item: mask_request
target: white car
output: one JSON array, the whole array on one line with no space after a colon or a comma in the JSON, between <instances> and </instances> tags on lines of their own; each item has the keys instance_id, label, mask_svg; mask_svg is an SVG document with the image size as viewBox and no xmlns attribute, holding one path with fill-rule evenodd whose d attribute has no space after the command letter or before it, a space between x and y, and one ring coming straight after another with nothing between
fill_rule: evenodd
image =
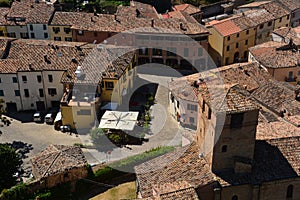
<instances>
[{"instance_id":1,"label":"white car","mask_svg":"<svg viewBox=\"0 0 300 200\"><path fill-rule=\"evenodd\" d=\"M33 121L36 122L42 122L42 113L41 112L38 112L34 113L33 117Z\"/></svg>"}]
</instances>

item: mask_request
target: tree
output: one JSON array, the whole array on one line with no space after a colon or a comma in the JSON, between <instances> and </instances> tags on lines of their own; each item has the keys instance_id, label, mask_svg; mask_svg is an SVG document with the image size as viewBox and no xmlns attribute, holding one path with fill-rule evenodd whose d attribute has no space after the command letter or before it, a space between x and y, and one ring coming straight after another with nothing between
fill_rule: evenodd
<instances>
[{"instance_id":1,"label":"tree","mask_svg":"<svg viewBox=\"0 0 300 200\"><path fill-rule=\"evenodd\" d=\"M96 129L92 129L90 132L91 139L93 144L97 147L99 147L103 145L107 144L108 140L105 134L105 131L103 129L99 128L94 128Z\"/></svg>"},{"instance_id":2,"label":"tree","mask_svg":"<svg viewBox=\"0 0 300 200\"><path fill-rule=\"evenodd\" d=\"M1 165L0 172L0 191L1 191L5 188L9 188L17 183L16 182L17 177L14 177L14 174L19 171L18 170L22 163L22 161L19 157L15 150L8 145L6 144L0 144L0 161Z\"/></svg>"}]
</instances>

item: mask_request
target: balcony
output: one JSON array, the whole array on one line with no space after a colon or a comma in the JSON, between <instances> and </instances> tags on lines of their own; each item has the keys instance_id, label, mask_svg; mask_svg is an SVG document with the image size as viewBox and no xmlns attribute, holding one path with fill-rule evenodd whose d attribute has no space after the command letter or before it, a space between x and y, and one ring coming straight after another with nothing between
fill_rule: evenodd
<instances>
[{"instance_id":1,"label":"balcony","mask_svg":"<svg viewBox=\"0 0 300 200\"><path fill-rule=\"evenodd\" d=\"M288 82L296 82L297 78L298 77L285 77L285 81Z\"/></svg>"}]
</instances>

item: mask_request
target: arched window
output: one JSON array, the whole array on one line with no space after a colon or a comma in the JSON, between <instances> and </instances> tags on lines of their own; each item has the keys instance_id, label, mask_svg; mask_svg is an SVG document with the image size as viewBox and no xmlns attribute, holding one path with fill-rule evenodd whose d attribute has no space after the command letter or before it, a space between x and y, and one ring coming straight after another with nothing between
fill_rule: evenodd
<instances>
[{"instance_id":1,"label":"arched window","mask_svg":"<svg viewBox=\"0 0 300 200\"><path fill-rule=\"evenodd\" d=\"M293 185L289 185L287 188L286 198L289 199L291 199L293 196Z\"/></svg>"},{"instance_id":2,"label":"arched window","mask_svg":"<svg viewBox=\"0 0 300 200\"><path fill-rule=\"evenodd\" d=\"M232 198L232 200L238 200L238 196L236 195L235 194Z\"/></svg>"},{"instance_id":3,"label":"arched window","mask_svg":"<svg viewBox=\"0 0 300 200\"><path fill-rule=\"evenodd\" d=\"M221 151L223 152L227 152L227 145L223 145Z\"/></svg>"}]
</instances>

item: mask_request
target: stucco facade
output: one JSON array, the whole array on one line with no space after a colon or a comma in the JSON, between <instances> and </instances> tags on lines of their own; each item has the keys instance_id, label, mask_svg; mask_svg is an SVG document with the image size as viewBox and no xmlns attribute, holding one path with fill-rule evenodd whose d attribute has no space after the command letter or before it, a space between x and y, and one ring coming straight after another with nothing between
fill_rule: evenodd
<instances>
[{"instance_id":1,"label":"stucco facade","mask_svg":"<svg viewBox=\"0 0 300 200\"><path fill-rule=\"evenodd\" d=\"M73 41L72 33L71 28L72 27L67 25L65 26L51 25L50 24L48 28L50 37L51 40L62 41Z\"/></svg>"},{"instance_id":2,"label":"stucco facade","mask_svg":"<svg viewBox=\"0 0 300 200\"><path fill-rule=\"evenodd\" d=\"M25 39L29 38L27 27L26 25L21 26L15 25L8 25L7 27L6 25L7 32L7 36L10 37L17 38L21 38Z\"/></svg>"},{"instance_id":3,"label":"stucco facade","mask_svg":"<svg viewBox=\"0 0 300 200\"><path fill-rule=\"evenodd\" d=\"M29 38L34 39L49 39L50 37L49 38L48 25L46 24L27 24L27 26L28 34Z\"/></svg>"}]
</instances>

